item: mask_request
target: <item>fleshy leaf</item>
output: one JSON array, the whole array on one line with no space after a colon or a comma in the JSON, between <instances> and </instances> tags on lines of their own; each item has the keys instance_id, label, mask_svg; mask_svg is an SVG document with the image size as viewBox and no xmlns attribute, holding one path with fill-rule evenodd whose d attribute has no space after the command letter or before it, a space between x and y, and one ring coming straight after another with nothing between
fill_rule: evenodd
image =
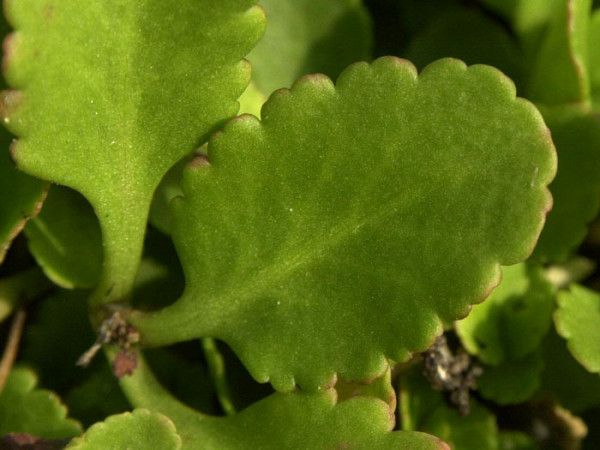
<instances>
[{"instance_id":1,"label":"fleshy leaf","mask_svg":"<svg viewBox=\"0 0 600 450\"><path fill-rule=\"evenodd\" d=\"M32 434L47 439L67 438L79 435L82 430L79 423L66 417L68 412L55 394L45 389L36 389L37 379L33 371L26 368L14 367L11 372L4 389L0 395L0 435L12 432Z\"/></svg>"},{"instance_id":2,"label":"fleshy leaf","mask_svg":"<svg viewBox=\"0 0 600 450\"><path fill-rule=\"evenodd\" d=\"M488 65L467 67L458 60L441 60L427 67L419 77L410 62L389 57L352 66L339 77L337 87L326 77L317 75L303 78L290 90L278 91L263 107L263 122L247 115L230 122L209 144L210 165L192 165L183 178L184 197L174 200L174 238L186 277L186 292L174 305L153 314L132 313L130 319L148 345L161 345L208 335L227 341L257 381L270 381L277 390L290 391L297 383L308 391L333 384L337 373L348 381L366 381L384 373L388 358L403 362L411 352L424 350L442 330L441 319L450 320L466 315L469 305L483 300L500 279L500 264L516 263L529 256L551 202L547 186L555 171L554 151L541 117L530 103L515 97L514 84Z\"/></svg>"},{"instance_id":3,"label":"fleshy leaf","mask_svg":"<svg viewBox=\"0 0 600 450\"><path fill-rule=\"evenodd\" d=\"M174 8L170 2L132 2L125 0L85 3L62 0L7 1L7 16L17 31L8 42L5 63L8 83L22 92L13 91L4 96L4 114L11 130L20 138L13 150L13 156L19 167L26 172L76 189L88 199L98 215L103 233L105 255L103 275L94 299L95 304L119 300L129 295L140 259L147 216L153 191L169 168L185 155L193 151L219 123L238 112L237 98L248 83L250 68L242 59L261 36L265 16L254 0L183 0Z\"/></svg>"},{"instance_id":4,"label":"fleshy leaf","mask_svg":"<svg viewBox=\"0 0 600 450\"><path fill-rule=\"evenodd\" d=\"M401 448L420 450L448 450L447 446L437 438L416 432L391 432L394 424L393 411L385 402L375 398L359 397L338 403L335 389L311 394L298 392L287 394L276 393L250 406L240 413L227 417L213 417L204 415L185 406L176 400L160 386L145 363L142 355L138 354L138 367L133 375L124 377L119 381L132 404L165 414L173 420L184 443L191 448L216 449L220 450L258 448L316 448L380 449Z\"/></svg>"},{"instance_id":5,"label":"fleshy leaf","mask_svg":"<svg viewBox=\"0 0 600 450\"><path fill-rule=\"evenodd\" d=\"M464 347L472 354L477 356L486 364L497 365L509 360L518 360L532 352L537 348L550 327L554 305L555 288L545 279L542 267L525 264L523 264L503 268L503 281L483 304L474 306L468 317L456 323L456 330Z\"/></svg>"},{"instance_id":6,"label":"fleshy leaf","mask_svg":"<svg viewBox=\"0 0 600 450\"><path fill-rule=\"evenodd\" d=\"M57 284L65 288L93 288L98 281L102 267L102 239L96 216L90 206L82 196L72 190L58 186L53 186L44 203L44 207L39 216L30 221L25 230L31 252L48 277Z\"/></svg>"},{"instance_id":7,"label":"fleshy leaf","mask_svg":"<svg viewBox=\"0 0 600 450\"><path fill-rule=\"evenodd\" d=\"M535 258L542 261L563 261L582 242L587 232L587 226L596 216L600 207L600 120L594 112L581 105L567 105L558 107L540 109L552 133L552 137L557 149L559 170L555 179L550 186L554 201L553 208L548 215L547 221L534 252Z\"/></svg>"},{"instance_id":8,"label":"fleshy leaf","mask_svg":"<svg viewBox=\"0 0 600 450\"><path fill-rule=\"evenodd\" d=\"M549 104L554 104L567 102L588 101L590 89L587 65L588 28L591 9L591 0L565 0L554 8L548 29L545 33L536 54L536 58L533 64L529 82L528 97L538 102Z\"/></svg>"},{"instance_id":9,"label":"fleshy leaf","mask_svg":"<svg viewBox=\"0 0 600 450\"><path fill-rule=\"evenodd\" d=\"M500 69L514 80L518 86L522 75L520 65L520 55L515 41L500 25L476 10L460 11L443 15L415 36L403 56L420 68L442 57L454 57L462 60L469 64L483 63L491 65ZM472 44L476 41L477 45Z\"/></svg>"},{"instance_id":10,"label":"fleshy leaf","mask_svg":"<svg viewBox=\"0 0 600 450\"><path fill-rule=\"evenodd\" d=\"M248 56L248 60L252 63L252 79L256 88L267 96L276 89L291 86L294 81L302 75L319 72L335 79L350 63L370 59L372 42L370 20L361 0L267 0L261 0L260 5L265 9L268 19L268 24L264 36Z\"/></svg>"},{"instance_id":11,"label":"fleshy leaf","mask_svg":"<svg viewBox=\"0 0 600 450\"><path fill-rule=\"evenodd\" d=\"M127 412L119 415L109 417L103 422L94 425L90 428L80 437L72 440L66 449L73 450L93 450L118 449L139 450L155 449L174 450L182 448L182 442L172 422L163 415L143 409L137 409L131 413Z\"/></svg>"},{"instance_id":12,"label":"fleshy leaf","mask_svg":"<svg viewBox=\"0 0 600 450\"><path fill-rule=\"evenodd\" d=\"M589 371L593 373L600 373L600 294L578 285L573 285L569 291L561 292L558 297L558 307L555 313L555 323L558 334L567 340L569 349L575 358Z\"/></svg>"},{"instance_id":13,"label":"fleshy leaf","mask_svg":"<svg viewBox=\"0 0 600 450\"><path fill-rule=\"evenodd\" d=\"M496 450L498 443L498 428L493 414L472 400L470 413L463 418L457 410L446 406L441 393L434 390L419 372L420 366L409 370L401 376L399 391L400 410L403 429L424 431L438 437L448 443L452 449L461 450Z\"/></svg>"},{"instance_id":14,"label":"fleshy leaf","mask_svg":"<svg viewBox=\"0 0 600 450\"><path fill-rule=\"evenodd\" d=\"M497 366L486 366L482 374L477 380L477 389L484 398L493 401L498 404L503 405L523 403L531 398L539 388L541 383L540 376L544 367L543 360L540 352L533 352L519 360L513 361L505 361Z\"/></svg>"},{"instance_id":15,"label":"fleshy leaf","mask_svg":"<svg viewBox=\"0 0 600 450\"><path fill-rule=\"evenodd\" d=\"M550 396L562 406L572 412L578 414L591 408L600 406L600 377L587 371L580 363L575 360L572 354L568 351L565 340L559 337L555 332L551 332L544 340L543 349L545 369L542 375L542 393Z\"/></svg>"}]
</instances>

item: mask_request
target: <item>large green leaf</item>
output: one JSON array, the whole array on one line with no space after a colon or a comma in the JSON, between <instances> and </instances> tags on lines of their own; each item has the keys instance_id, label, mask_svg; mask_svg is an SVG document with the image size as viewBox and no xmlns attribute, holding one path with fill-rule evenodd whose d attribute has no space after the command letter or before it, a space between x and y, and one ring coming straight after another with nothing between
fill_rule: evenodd
<instances>
[{"instance_id":1,"label":"large green leaf","mask_svg":"<svg viewBox=\"0 0 600 450\"><path fill-rule=\"evenodd\" d=\"M230 345L256 379L288 392L296 383L309 390L331 385L339 373L344 380L365 381L383 373L389 358L401 362L412 352L425 349L441 331L441 319L452 320L467 314L470 305L484 299L500 279L500 264L513 264L529 256L551 202L547 187L555 172L555 154L542 118L531 104L515 97L514 85L497 70L486 66L467 67L460 61L448 59L430 65L419 75L408 61L384 57L370 65L363 63L352 66L339 77L337 87L325 76L305 76L289 91L279 91L263 106L263 122L249 115L232 121L209 145L210 164L193 165L183 177L184 197L174 202L174 237L186 277L186 292L175 304L155 314L132 313L131 318L147 345L158 345L205 336L219 337Z\"/></svg>"},{"instance_id":2,"label":"large green leaf","mask_svg":"<svg viewBox=\"0 0 600 450\"><path fill-rule=\"evenodd\" d=\"M174 7L170 2L154 1L133 2L126 0L86 3L63 0L26 0L7 2L7 16L17 32L8 42L6 63L8 83L22 92L11 92L4 97L4 114L11 130L20 137L12 155L20 168L29 173L77 189L88 199L98 215L103 233L105 257L103 277L93 301L97 303L119 300L129 294L140 258L147 215L153 191L169 168L184 155L194 150L220 122L236 113L238 106L235 100L248 83L250 68L242 59L260 37L264 26L264 13L254 5L257 0L182 0Z\"/></svg>"},{"instance_id":3,"label":"large green leaf","mask_svg":"<svg viewBox=\"0 0 600 450\"><path fill-rule=\"evenodd\" d=\"M66 288L93 288L98 281L101 271L103 250L100 229L95 215L89 205L81 195L64 187L54 186L49 193L41 213L29 223L24 232L28 239L30 251L49 278L57 284Z\"/></svg>"},{"instance_id":4,"label":"large green leaf","mask_svg":"<svg viewBox=\"0 0 600 450\"><path fill-rule=\"evenodd\" d=\"M146 365L141 354L137 353L138 367L132 375L121 378L120 383L129 400L138 408L145 408L167 415L175 424L185 446L195 448L223 450L232 449L293 449L302 448L315 449L330 448L371 449L408 448L416 450L449 449L446 445L435 437L415 432L391 432L394 424L393 411L385 402L375 398L358 397L338 403L335 389L329 389L322 392L310 394L298 392L287 394L276 393L229 417L211 417L190 409L172 397L158 382ZM114 351L108 350L113 358Z\"/></svg>"},{"instance_id":5,"label":"large green leaf","mask_svg":"<svg viewBox=\"0 0 600 450\"><path fill-rule=\"evenodd\" d=\"M567 340L569 349L575 358L589 371L595 373L600 372L600 294L578 285L573 285L569 291L561 292L558 298L558 308L555 314L555 321L557 332Z\"/></svg>"},{"instance_id":6,"label":"large green leaf","mask_svg":"<svg viewBox=\"0 0 600 450\"><path fill-rule=\"evenodd\" d=\"M27 433L49 439L67 438L79 435L82 431L79 423L71 419L66 418L68 412L54 393L43 389L36 389L37 379L33 371L29 369L16 367L12 369L6 385L0 396L0 436L10 432Z\"/></svg>"},{"instance_id":7,"label":"large green leaf","mask_svg":"<svg viewBox=\"0 0 600 450\"><path fill-rule=\"evenodd\" d=\"M169 450L176 450L182 448L182 442L172 422L163 415L143 409L138 409L131 412L109 417L103 422L94 425L80 437L73 440L66 448L73 450L95 450L117 449L140 450L154 449Z\"/></svg>"},{"instance_id":8,"label":"large green leaf","mask_svg":"<svg viewBox=\"0 0 600 450\"><path fill-rule=\"evenodd\" d=\"M491 365L498 365L505 361L521 359L536 349L550 328L554 303L555 288L545 279L543 268L533 265L522 264L503 268L503 281L484 303L474 306L468 317L456 323L456 330L464 346L471 354L476 355L484 362Z\"/></svg>"},{"instance_id":9,"label":"large green leaf","mask_svg":"<svg viewBox=\"0 0 600 450\"><path fill-rule=\"evenodd\" d=\"M587 232L587 226L596 216L600 207L600 121L597 115L586 106L575 104L540 109L552 133L552 137L557 149L559 170L550 187L554 201L553 209L549 213L546 224L534 253L536 259L547 262L565 260L569 255L583 240Z\"/></svg>"}]
</instances>

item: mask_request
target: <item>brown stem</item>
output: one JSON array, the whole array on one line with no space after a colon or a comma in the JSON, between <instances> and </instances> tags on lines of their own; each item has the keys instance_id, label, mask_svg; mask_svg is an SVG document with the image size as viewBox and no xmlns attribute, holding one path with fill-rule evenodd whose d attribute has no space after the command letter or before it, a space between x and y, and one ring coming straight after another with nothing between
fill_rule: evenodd
<instances>
[{"instance_id":1,"label":"brown stem","mask_svg":"<svg viewBox=\"0 0 600 450\"><path fill-rule=\"evenodd\" d=\"M20 309L15 313L12 323L9 335L2 358L0 361L0 394L3 390L17 355L18 349L24 326L26 314L24 309Z\"/></svg>"}]
</instances>

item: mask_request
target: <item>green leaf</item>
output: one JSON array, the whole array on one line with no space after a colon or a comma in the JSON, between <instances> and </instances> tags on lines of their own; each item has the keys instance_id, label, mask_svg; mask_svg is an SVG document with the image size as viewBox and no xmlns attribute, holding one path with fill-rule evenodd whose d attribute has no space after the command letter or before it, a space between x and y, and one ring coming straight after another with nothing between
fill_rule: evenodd
<instances>
[{"instance_id":1,"label":"green leaf","mask_svg":"<svg viewBox=\"0 0 600 450\"><path fill-rule=\"evenodd\" d=\"M291 86L294 81L302 75L319 72L335 79L345 67L354 62L371 59L372 40L370 18L360 0L261 0L260 4L265 10L268 17L268 23L265 35L248 56L248 60L252 63L252 80L258 90L267 95L276 89Z\"/></svg>"},{"instance_id":2,"label":"green leaf","mask_svg":"<svg viewBox=\"0 0 600 450\"><path fill-rule=\"evenodd\" d=\"M55 185L50 191L45 201L43 210L35 219L31 220L25 230L31 252L48 277L57 284L65 288L91 288L95 286L99 278L102 267L102 237L96 216L90 206L83 197L74 191Z\"/></svg>"},{"instance_id":3,"label":"green leaf","mask_svg":"<svg viewBox=\"0 0 600 450\"><path fill-rule=\"evenodd\" d=\"M536 351L519 360L513 361L505 361L496 367L492 366L486 366L483 373L477 380L477 389L485 399L491 400L500 405L505 405L522 403L532 398L539 388L541 383L540 376L544 366L543 359L541 353Z\"/></svg>"},{"instance_id":4,"label":"green leaf","mask_svg":"<svg viewBox=\"0 0 600 450\"><path fill-rule=\"evenodd\" d=\"M514 431L502 431L499 435L499 443L498 450L536 450L539 448L535 443L532 438L528 435L522 432Z\"/></svg>"},{"instance_id":5,"label":"green leaf","mask_svg":"<svg viewBox=\"0 0 600 450\"><path fill-rule=\"evenodd\" d=\"M503 278L501 283L484 303L474 306L468 317L457 322L455 327L463 345L469 353L476 355L484 362L491 365L498 365L505 361L518 360L531 353L538 347L551 325L554 302L555 289L545 278L543 269L535 265L521 264L503 268Z\"/></svg>"},{"instance_id":6,"label":"green leaf","mask_svg":"<svg viewBox=\"0 0 600 450\"><path fill-rule=\"evenodd\" d=\"M538 102L549 104L580 101L585 103L589 98L589 79L587 70L588 38L588 28L591 9L591 0L564 0L553 10L548 29L545 33L536 54L532 67L528 97Z\"/></svg>"},{"instance_id":7,"label":"green leaf","mask_svg":"<svg viewBox=\"0 0 600 450\"><path fill-rule=\"evenodd\" d=\"M20 137L12 155L20 168L28 173L74 188L83 194L93 206L99 218L103 235L105 256L103 277L92 302L97 303L121 300L130 293L140 259L147 216L153 191L169 168L199 145L220 122L236 113L238 109L236 101L250 79L250 66L241 60L259 38L264 28L264 13L254 5L257 0L186 0L178 2L176 9L170 2L132 2L125 0L87 4L61 0L27 0L7 3L7 16L17 32L7 43L7 78L10 84L22 92L10 92L4 99L4 113L11 130Z\"/></svg>"},{"instance_id":8,"label":"green leaf","mask_svg":"<svg viewBox=\"0 0 600 450\"><path fill-rule=\"evenodd\" d=\"M208 335L227 341L257 381L270 381L277 390L291 391L297 383L307 391L334 384L337 375L349 381L366 381L384 373L388 359L405 361L411 352L424 350L441 331L441 319L450 320L466 315L469 305L483 300L500 279L500 264L513 264L529 256L551 201L546 187L555 172L554 152L540 114L527 102L515 97L514 85L495 69L485 66L468 67L456 60L442 60L425 68L419 77L410 62L384 57L370 65L365 63L353 65L339 77L337 87L325 76L309 76L298 81L290 91L278 91L263 107L263 122L246 115L231 122L209 145L210 164L191 167L183 177L184 198L174 201L174 238L186 277L186 292L174 305L153 314L132 313L130 319L148 345L161 345Z\"/></svg>"},{"instance_id":9,"label":"green leaf","mask_svg":"<svg viewBox=\"0 0 600 450\"><path fill-rule=\"evenodd\" d=\"M520 54L515 40L498 24L481 13L475 10L460 10L440 16L432 22L412 39L406 51L403 55L420 69L428 64L442 57L454 57L462 60L469 64L483 63L491 65L500 69L514 80L519 86L522 76L522 70L520 66ZM472 44L477 41L477 45Z\"/></svg>"},{"instance_id":10,"label":"green leaf","mask_svg":"<svg viewBox=\"0 0 600 450\"><path fill-rule=\"evenodd\" d=\"M67 418L67 408L60 403L59 399L53 392L43 389L36 389L37 378L32 370L26 368L16 367L11 371L4 389L0 395L0 436L11 432L32 434L47 439L67 438L79 435L82 431L80 424L73 420Z\"/></svg>"},{"instance_id":11,"label":"green leaf","mask_svg":"<svg viewBox=\"0 0 600 450\"><path fill-rule=\"evenodd\" d=\"M589 73L593 106L596 111L600 110L600 51L597 50L600 49L600 9L596 9L592 14L589 25L589 38L588 42L589 52Z\"/></svg>"},{"instance_id":12,"label":"green leaf","mask_svg":"<svg viewBox=\"0 0 600 450\"><path fill-rule=\"evenodd\" d=\"M597 216L600 206L600 121L596 114L587 107L580 105L567 105L553 108L540 108L552 133L552 137L557 149L559 170L555 179L550 187L554 201L553 208L548 215L546 224L534 253L535 258L544 262L565 260L569 255L583 240L587 232L587 225Z\"/></svg>"},{"instance_id":13,"label":"green leaf","mask_svg":"<svg viewBox=\"0 0 600 450\"><path fill-rule=\"evenodd\" d=\"M174 450L182 448L182 441L176 431L175 427L171 421L163 415L143 409L137 409L132 412L108 417L104 422L96 424L86 431L84 435L71 441L66 449L73 450L79 449L86 450L124 449L133 450L161 449L168 450Z\"/></svg>"},{"instance_id":14,"label":"green leaf","mask_svg":"<svg viewBox=\"0 0 600 450\"><path fill-rule=\"evenodd\" d=\"M400 411L403 429L424 431L438 437L448 443L452 449L461 450L482 450L487 449L494 450L498 449L498 428L493 414L471 399L471 412L463 418L457 410L446 406L441 393L434 390L427 382L420 372L421 367L417 366L402 374L399 389Z\"/></svg>"},{"instance_id":15,"label":"green leaf","mask_svg":"<svg viewBox=\"0 0 600 450\"><path fill-rule=\"evenodd\" d=\"M569 349L575 358L589 371L593 373L600 373L600 294L578 285L572 285L571 289L560 293L558 297L558 307L554 316L557 333L567 340Z\"/></svg>"},{"instance_id":16,"label":"green leaf","mask_svg":"<svg viewBox=\"0 0 600 450\"><path fill-rule=\"evenodd\" d=\"M600 406L600 377L587 371L580 363L576 361L567 348L566 341L558 336L555 332L551 332L545 339L542 347L543 351L545 368L542 374L542 393L556 400L560 405L576 414L580 413L594 407Z\"/></svg>"},{"instance_id":17,"label":"green leaf","mask_svg":"<svg viewBox=\"0 0 600 450\"><path fill-rule=\"evenodd\" d=\"M138 367L132 375L121 378L120 383L132 403L139 407L147 408L166 415L172 419L184 443L191 448L216 449L285 448L326 448L373 449L408 448L416 450L435 449L447 449L444 443L432 436L414 432L391 432L394 424L393 411L386 403L378 399L366 397L358 397L338 403L335 389L330 389L311 394L298 392L287 394L276 393L229 417L210 417L192 410L179 402L160 386L145 363L142 355L138 353Z\"/></svg>"}]
</instances>

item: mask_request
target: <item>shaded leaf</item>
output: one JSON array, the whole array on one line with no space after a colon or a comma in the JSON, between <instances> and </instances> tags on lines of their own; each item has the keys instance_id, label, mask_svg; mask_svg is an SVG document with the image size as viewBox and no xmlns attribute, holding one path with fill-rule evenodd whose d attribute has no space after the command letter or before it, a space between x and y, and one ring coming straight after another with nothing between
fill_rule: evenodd
<instances>
[{"instance_id":1,"label":"shaded leaf","mask_svg":"<svg viewBox=\"0 0 600 450\"><path fill-rule=\"evenodd\" d=\"M360 0L321 0L317 2L310 0L261 0L260 5L265 9L268 19L267 29L264 36L248 56L248 60L252 63L252 80L257 89L267 96L276 89L290 86L300 76L311 73L323 73L335 79L346 66L354 62L370 59L372 42L370 19Z\"/></svg>"},{"instance_id":2,"label":"shaded leaf","mask_svg":"<svg viewBox=\"0 0 600 450\"><path fill-rule=\"evenodd\" d=\"M491 365L498 365L505 361L518 360L533 352L538 347L551 325L554 302L555 289L545 278L543 269L535 265L521 264L503 268L503 281L483 304L474 306L468 317L455 323L455 327L463 345L470 353L478 356L480 360Z\"/></svg>"},{"instance_id":3,"label":"shaded leaf","mask_svg":"<svg viewBox=\"0 0 600 450\"><path fill-rule=\"evenodd\" d=\"M477 389L481 396L498 404L503 405L523 403L531 398L538 391L541 382L540 377L542 371L544 367L543 359L541 353L536 351L518 360L510 361L505 361L497 366L485 366L483 374L477 379Z\"/></svg>"},{"instance_id":4,"label":"shaded leaf","mask_svg":"<svg viewBox=\"0 0 600 450\"><path fill-rule=\"evenodd\" d=\"M589 25L589 39L588 43L589 51L589 73L593 106L596 111L600 110L600 51L597 49L600 49L600 9L596 9L592 14Z\"/></svg>"},{"instance_id":5,"label":"shaded leaf","mask_svg":"<svg viewBox=\"0 0 600 450\"><path fill-rule=\"evenodd\" d=\"M552 331L545 339L542 347L545 367L542 376L542 393L547 396L551 396L560 405L576 414L600 405L600 377L587 371L573 356L567 349L565 340Z\"/></svg>"},{"instance_id":6,"label":"shaded leaf","mask_svg":"<svg viewBox=\"0 0 600 450\"><path fill-rule=\"evenodd\" d=\"M67 417L67 408L60 403L59 398L53 393L44 389L36 389L37 378L32 370L26 368L16 367L11 371L5 387L0 396L0 436L10 432L27 433L47 439L55 439L72 437L80 434L82 430L79 423Z\"/></svg>"},{"instance_id":7,"label":"shaded leaf","mask_svg":"<svg viewBox=\"0 0 600 450\"><path fill-rule=\"evenodd\" d=\"M13 151L13 157L21 169L29 173L76 189L88 199L99 217L103 235L105 255L103 277L94 298L94 304L119 300L129 295L139 262L152 193L170 167L197 147L219 123L237 112L237 99L249 80L249 65L241 60L261 36L265 16L254 0L201 1L189 0L178 2L177 8L166 2L130 2L124 0L87 4L61 0L28 0L7 3L7 16L17 31L7 43L6 72L10 84L23 92L10 92L4 96L3 109L11 130L20 137Z\"/></svg>"},{"instance_id":8,"label":"shaded leaf","mask_svg":"<svg viewBox=\"0 0 600 450\"><path fill-rule=\"evenodd\" d=\"M600 373L600 294L578 285L572 285L571 290L561 292L558 297L558 306L554 318L558 334L567 340L567 346L575 358L589 371L593 373Z\"/></svg>"},{"instance_id":9,"label":"shaded leaf","mask_svg":"<svg viewBox=\"0 0 600 450\"><path fill-rule=\"evenodd\" d=\"M555 179L550 186L554 201L553 208L548 215L547 221L534 252L535 258L544 261L563 261L582 242L587 232L587 226L596 216L600 207L600 120L594 112L581 105L567 105L553 108L540 108L552 133L552 137L557 149L559 170Z\"/></svg>"},{"instance_id":10,"label":"shaded leaf","mask_svg":"<svg viewBox=\"0 0 600 450\"><path fill-rule=\"evenodd\" d=\"M580 101L584 102L589 99L589 80L587 67L588 43L588 28L591 9L591 0L563 0L553 9L548 28L543 37L535 55L529 82L528 97L538 102L549 104Z\"/></svg>"},{"instance_id":11,"label":"shaded leaf","mask_svg":"<svg viewBox=\"0 0 600 450\"><path fill-rule=\"evenodd\" d=\"M130 319L148 345L161 345L207 335L227 341L258 382L270 381L277 390L290 391L296 383L308 391L334 384L336 373L349 381L364 381L384 373L388 359L405 361L411 352L424 350L441 331L441 322L466 315L470 304L482 301L499 281L499 264L512 264L529 256L550 201L546 186L554 174L554 152L541 117L529 102L516 98L513 84L492 67L467 66L456 60L442 60L427 67L418 78L414 67L403 59L383 58L372 64L353 65L339 78L337 88L324 76L303 77L290 91L278 91L263 108L263 122L246 115L231 122L209 145L210 166L191 167L183 176L184 197L173 202L175 222L174 238L186 276L186 292L174 305L153 314L132 313Z\"/></svg>"},{"instance_id":12,"label":"shaded leaf","mask_svg":"<svg viewBox=\"0 0 600 450\"><path fill-rule=\"evenodd\" d=\"M525 433L516 431L501 431L499 434L499 443L498 450L536 450L539 448L535 443L532 438Z\"/></svg>"},{"instance_id":13,"label":"shaded leaf","mask_svg":"<svg viewBox=\"0 0 600 450\"><path fill-rule=\"evenodd\" d=\"M118 449L139 450L156 449L173 450L182 448L182 442L172 422L163 415L143 409L137 409L131 413L127 412L119 415L109 417L103 422L94 425L85 432L82 436L71 441L67 449L93 450Z\"/></svg>"},{"instance_id":14,"label":"shaded leaf","mask_svg":"<svg viewBox=\"0 0 600 450\"><path fill-rule=\"evenodd\" d=\"M102 267L102 239L96 216L90 206L81 195L69 189L58 186L53 186L45 200L43 210L35 219L31 220L25 229L25 233L28 239L30 251L47 276L58 285L65 288L93 288L98 281Z\"/></svg>"},{"instance_id":15,"label":"shaded leaf","mask_svg":"<svg viewBox=\"0 0 600 450\"><path fill-rule=\"evenodd\" d=\"M121 379L120 383L132 403L169 416L175 424L178 432L187 446L191 448L217 449L278 448L346 448L353 449L366 448L373 449L408 448L418 450L448 448L437 439L422 433L406 432L391 432L393 425L393 412L385 402L375 398L359 397L338 403L335 389L312 394L298 392L287 394L276 393L258 402L239 413L225 418L210 417L189 409L174 398L160 386L139 354L140 365L133 375Z\"/></svg>"},{"instance_id":16,"label":"shaded leaf","mask_svg":"<svg viewBox=\"0 0 600 450\"><path fill-rule=\"evenodd\" d=\"M520 54L515 40L498 24L481 13L475 10L460 11L446 14L432 22L412 39L410 44L403 56L420 68L442 57L454 57L462 60L469 64L483 63L491 65L500 69L515 81L519 86L522 76L520 63Z\"/></svg>"}]
</instances>

